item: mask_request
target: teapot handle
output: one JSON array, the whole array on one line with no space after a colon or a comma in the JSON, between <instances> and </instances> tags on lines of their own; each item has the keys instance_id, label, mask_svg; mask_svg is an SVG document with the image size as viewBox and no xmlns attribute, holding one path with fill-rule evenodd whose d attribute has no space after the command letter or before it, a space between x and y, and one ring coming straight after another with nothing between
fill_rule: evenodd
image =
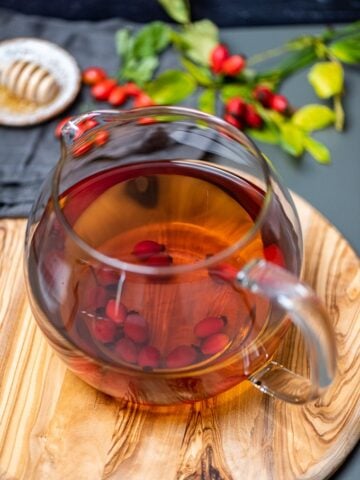
<instances>
[{"instance_id":1,"label":"teapot handle","mask_svg":"<svg viewBox=\"0 0 360 480\"><path fill-rule=\"evenodd\" d=\"M300 330L305 338L310 360L310 379L306 378L291 371L275 361L271 361L264 367L250 375L249 380L260 390L280 399L291 403L300 404L316 399L333 381L336 371L336 354L335 335L331 326L329 317L323 305L310 287L300 281L292 274L284 269L264 260L255 260L246 265L237 275L235 282L236 286L247 289L256 294L265 296L288 313L292 321Z\"/></svg>"}]
</instances>

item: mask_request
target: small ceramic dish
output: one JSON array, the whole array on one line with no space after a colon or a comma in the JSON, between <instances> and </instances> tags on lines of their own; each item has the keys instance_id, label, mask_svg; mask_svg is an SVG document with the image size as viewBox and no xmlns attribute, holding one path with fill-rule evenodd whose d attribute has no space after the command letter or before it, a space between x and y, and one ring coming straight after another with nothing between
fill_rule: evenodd
<instances>
[{"instance_id":1,"label":"small ceramic dish","mask_svg":"<svg viewBox=\"0 0 360 480\"><path fill-rule=\"evenodd\" d=\"M13 63L20 60L35 64L48 72L55 80L58 87L57 94L47 104L41 104L27 101L9 102L7 93L4 87L0 87L0 125L17 126L25 126L34 125L45 121L57 115L67 108L74 100L79 92L81 81L81 76L79 68L75 60L70 54L60 47L48 41L34 38L17 38L0 42L0 71L5 72L9 67Z\"/></svg>"}]
</instances>

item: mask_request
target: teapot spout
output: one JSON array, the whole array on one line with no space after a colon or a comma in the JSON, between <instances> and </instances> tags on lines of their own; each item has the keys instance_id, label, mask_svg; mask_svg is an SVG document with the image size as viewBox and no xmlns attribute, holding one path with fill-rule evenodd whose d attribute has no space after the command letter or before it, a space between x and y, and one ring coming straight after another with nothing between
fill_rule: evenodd
<instances>
[{"instance_id":1,"label":"teapot spout","mask_svg":"<svg viewBox=\"0 0 360 480\"><path fill-rule=\"evenodd\" d=\"M72 147L75 141L81 137L83 133L87 132L99 125L99 123L96 119L94 113L89 113L79 116L70 117L62 128L60 137L63 144L67 147Z\"/></svg>"},{"instance_id":2,"label":"teapot spout","mask_svg":"<svg viewBox=\"0 0 360 480\"><path fill-rule=\"evenodd\" d=\"M69 146L73 145L74 140L79 136L80 130L80 128L77 117L70 117L68 120L61 129L60 138L61 142L66 146Z\"/></svg>"}]
</instances>

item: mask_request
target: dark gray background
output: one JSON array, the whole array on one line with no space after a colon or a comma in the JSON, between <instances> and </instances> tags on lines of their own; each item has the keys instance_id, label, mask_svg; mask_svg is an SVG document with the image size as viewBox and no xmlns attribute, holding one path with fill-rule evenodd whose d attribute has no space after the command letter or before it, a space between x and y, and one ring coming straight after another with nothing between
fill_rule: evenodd
<instances>
[{"instance_id":1,"label":"dark gray background","mask_svg":"<svg viewBox=\"0 0 360 480\"><path fill-rule=\"evenodd\" d=\"M360 252L360 93L359 71L349 67L346 71L346 93L345 106L347 117L347 131L339 135L331 129L316 134L318 138L328 145L332 153L333 163L329 166L321 166L307 156L301 159L293 159L275 147L259 144L260 148L271 158L285 184L306 199L322 212L343 234L358 252ZM41 181L58 158L59 152L58 144L52 135L57 119L41 126L25 129L0 128L0 216L25 216L33 199L36 195ZM116 29L125 24L119 20L111 20L94 24L86 22L64 22L60 20L49 20L24 16L0 9L0 40L20 36L35 36L51 40L62 45L74 55L81 67L97 64L103 66L112 74L116 72L118 65L113 43L113 36ZM236 28L222 30L222 38L229 43L233 51L245 51L248 55L276 46L293 37L307 33L317 33L322 28L315 26ZM295 106L318 101L306 79L306 70L285 83L283 91ZM359 448L349 458L341 469L333 476L334 480L356 480L360 478ZM84 92L69 112L79 112L81 102L87 99ZM171 54L165 54L163 67L173 66L175 61Z\"/></svg>"},{"instance_id":2,"label":"dark gray background","mask_svg":"<svg viewBox=\"0 0 360 480\"><path fill-rule=\"evenodd\" d=\"M212 19L220 26L265 25L293 24L306 23L347 22L360 18L360 0L204 0L190 0L193 21L205 17ZM118 0L59 0L55 1L43 0L0 0L0 7L10 8L26 13L75 20L99 20L120 17L133 21L169 20L164 11L156 0L132 0L128 1Z\"/></svg>"}]
</instances>

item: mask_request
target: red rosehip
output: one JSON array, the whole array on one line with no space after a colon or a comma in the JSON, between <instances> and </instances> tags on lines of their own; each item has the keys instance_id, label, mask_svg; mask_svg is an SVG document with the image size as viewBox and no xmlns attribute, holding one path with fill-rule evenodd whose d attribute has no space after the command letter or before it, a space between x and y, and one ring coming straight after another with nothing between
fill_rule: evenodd
<instances>
[{"instance_id":1,"label":"red rosehip","mask_svg":"<svg viewBox=\"0 0 360 480\"><path fill-rule=\"evenodd\" d=\"M244 128L244 125L240 119L228 113L227 112L224 116L224 121L225 119L228 123L241 130L242 129Z\"/></svg>"},{"instance_id":2,"label":"red rosehip","mask_svg":"<svg viewBox=\"0 0 360 480\"><path fill-rule=\"evenodd\" d=\"M73 118L72 116L68 116L59 121L55 129L55 131L54 133L56 138L60 138L62 131L63 128L67 122Z\"/></svg>"},{"instance_id":3,"label":"red rosehip","mask_svg":"<svg viewBox=\"0 0 360 480\"><path fill-rule=\"evenodd\" d=\"M275 244L270 244L264 248L264 256L266 260L273 263L279 265L277 266L285 267L286 265L284 257L282 252L280 248Z\"/></svg>"},{"instance_id":4,"label":"red rosehip","mask_svg":"<svg viewBox=\"0 0 360 480\"><path fill-rule=\"evenodd\" d=\"M140 87L133 82L129 82L123 85L123 86L128 96L131 96L136 97L143 93L144 93Z\"/></svg>"},{"instance_id":5,"label":"red rosehip","mask_svg":"<svg viewBox=\"0 0 360 480\"><path fill-rule=\"evenodd\" d=\"M191 365L195 362L197 357L197 353L194 347L187 345L180 345L173 350L167 355L166 360L166 366L169 368L179 368Z\"/></svg>"},{"instance_id":6,"label":"red rosehip","mask_svg":"<svg viewBox=\"0 0 360 480\"><path fill-rule=\"evenodd\" d=\"M269 87L268 87L264 85L257 85L254 89L252 93L254 98L262 104L265 108L269 108L270 106L271 99L273 98L274 94Z\"/></svg>"},{"instance_id":7,"label":"red rosehip","mask_svg":"<svg viewBox=\"0 0 360 480\"><path fill-rule=\"evenodd\" d=\"M226 104L226 112L231 115L237 117L241 118L245 113L246 108L246 104L244 100L242 98L238 97L234 97L229 100Z\"/></svg>"},{"instance_id":8,"label":"red rosehip","mask_svg":"<svg viewBox=\"0 0 360 480\"><path fill-rule=\"evenodd\" d=\"M127 312L127 308L121 303L119 303L117 307L116 304L116 300L114 299L110 299L107 303L105 311L107 317L117 324L123 324L126 318Z\"/></svg>"},{"instance_id":9,"label":"red rosehip","mask_svg":"<svg viewBox=\"0 0 360 480\"><path fill-rule=\"evenodd\" d=\"M201 338L205 338L214 334L219 333L223 329L226 324L226 317L207 317L202 320L195 325L194 329L194 333L197 337Z\"/></svg>"},{"instance_id":10,"label":"red rosehip","mask_svg":"<svg viewBox=\"0 0 360 480\"><path fill-rule=\"evenodd\" d=\"M115 337L116 333L116 326L114 322L109 319L101 319L95 318L91 325L91 332L93 337L97 340L103 343L107 343L113 341Z\"/></svg>"},{"instance_id":11,"label":"red rosehip","mask_svg":"<svg viewBox=\"0 0 360 480\"><path fill-rule=\"evenodd\" d=\"M153 255L164 251L165 250L165 246L155 241L149 240L145 240L138 242L134 247L132 253L134 255L138 258L142 260L146 260L148 258Z\"/></svg>"},{"instance_id":12,"label":"red rosehip","mask_svg":"<svg viewBox=\"0 0 360 480\"><path fill-rule=\"evenodd\" d=\"M124 335L132 340L136 343L140 344L146 342L148 338L149 334L148 329L148 325L146 321L140 314L136 313L131 313L127 315L124 324Z\"/></svg>"},{"instance_id":13,"label":"red rosehip","mask_svg":"<svg viewBox=\"0 0 360 480\"><path fill-rule=\"evenodd\" d=\"M142 367L147 367L156 368L159 366L160 362L161 355L158 349L152 346L149 345L142 348L139 353L137 360L138 365Z\"/></svg>"},{"instance_id":14,"label":"red rosehip","mask_svg":"<svg viewBox=\"0 0 360 480\"><path fill-rule=\"evenodd\" d=\"M150 117L141 117L137 122L138 124L143 125L147 125L156 123L158 121L154 118Z\"/></svg>"},{"instance_id":15,"label":"red rosehip","mask_svg":"<svg viewBox=\"0 0 360 480\"><path fill-rule=\"evenodd\" d=\"M240 55L232 55L227 59L223 62L221 70L222 73L228 76L235 76L237 75L245 68L246 62L245 58Z\"/></svg>"},{"instance_id":16,"label":"red rosehip","mask_svg":"<svg viewBox=\"0 0 360 480\"><path fill-rule=\"evenodd\" d=\"M137 359L137 350L136 346L133 341L127 338L121 338L116 344L114 350L115 354L120 357L120 359L126 362L131 363L136 363Z\"/></svg>"},{"instance_id":17,"label":"red rosehip","mask_svg":"<svg viewBox=\"0 0 360 480\"><path fill-rule=\"evenodd\" d=\"M128 94L123 86L116 86L110 93L110 94L108 98L108 102L113 106L119 106L123 104L127 100Z\"/></svg>"},{"instance_id":18,"label":"red rosehip","mask_svg":"<svg viewBox=\"0 0 360 480\"><path fill-rule=\"evenodd\" d=\"M216 333L206 338L203 342L201 346L201 352L205 355L213 355L221 351L227 346L229 342L229 338L226 334L222 333Z\"/></svg>"},{"instance_id":19,"label":"red rosehip","mask_svg":"<svg viewBox=\"0 0 360 480\"><path fill-rule=\"evenodd\" d=\"M94 85L91 89L91 94L93 98L99 101L104 101L108 100L109 97L114 88L117 86L117 82L113 79L106 79Z\"/></svg>"},{"instance_id":20,"label":"red rosehip","mask_svg":"<svg viewBox=\"0 0 360 480\"><path fill-rule=\"evenodd\" d=\"M224 62L230 55L228 48L225 45L221 44L217 44L212 50L210 54L210 66L212 71L217 74L221 72L222 71L222 67Z\"/></svg>"},{"instance_id":21,"label":"red rosehip","mask_svg":"<svg viewBox=\"0 0 360 480\"><path fill-rule=\"evenodd\" d=\"M81 122L76 125L76 131L74 137L75 140L79 139L86 131L94 127L99 124L92 118L87 118L87 119Z\"/></svg>"},{"instance_id":22,"label":"red rosehip","mask_svg":"<svg viewBox=\"0 0 360 480\"><path fill-rule=\"evenodd\" d=\"M225 263L222 263L208 269L208 272L211 277L215 280L219 279L223 281L229 282L233 282L235 280L238 270L233 266L229 264Z\"/></svg>"},{"instance_id":23,"label":"red rosehip","mask_svg":"<svg viewBox=\"0 0 360 480\"><path fill-rule=\"evenodd\" d=\"M99 125L97 121L93 118L88 118L83 121L82 122L77 124L77 129L75 134L74 137L75 140L79 139L84 133Z\"/></svg>"},{"instance_id":24,"label":"red rosehip","mask_svg":"<svg viewBox=\"0 0 360 480\"><path fill-rule=\"evenodd\" d=\"M276 94L274 94L270 102L270 108L280 113L284 114L288 110L289 104L287 99L284 95Z\"/></svg>"},{"instance_id":25,"label":"red rosehip","mask_svg":"<svg viewBox=\"0 0 360 480\"><path fill-rule=\"evenodd\" d=\"M72 150L72 154L74 158L76 158L85 155L85 154L90 152L94 146L94 142L91 140L90 140L86 142L82 142L81 144L74 146L74 148Z\"/></svg>"},{"instance_id":26,"label":"red rosehip","mask_svg":"<svg viewBox=\"0 0 360 480\"><path fill-rule=\"evenodd\" d=\"M251 128L258 129L262 127L263 123L261 116L257 113L255 109L252 105L248 104L246 107L245 118L246 125Z\"/></svg>"},{"instance_id":27,"label":"red rosehip","mask_svg":"<svg viewBox=\"0 0 360 480\"><path fill-rule=\"evenodd\" d=\"M105 71L105 70L100 67L91 66L83 70L82 75L82 81L84 84L92 86L100 82L105 79L106 79L107 75Z\"/></svg>"},{"instance_id":28,"label":"red rosehip","mask_svg":"<svg viewBox=\"0 0 360 480\"><path fill-rule=\"evenodd\" d=\"M96 146L100 147L105 145L108 141L110 137L110 133L106 130L97 131L94 137L94 142Z\"/></svg>"},{"instance_id":29,"label":"red rosehip","mask_svg":"<svg viewBox=\"0 0 360 480\"><path fill-rule=\"evenodd\" d=\"M165 253L159 253L151 256L145 260L145 265L150 266L155 266L153 267L160 266L168 266L172 264L173 262L173 258L169 255Z\"/></svg>"},{"instance_id":30,"label":"red rosehip","mask_svg":"<svg viewBox=\"0 0 360 480\"><path fill-rule=\"evenodd\" d=\"M134 107L138 108L140 107L144 107L151 106L155 105L155 103L151 98L150 96L143 92L136 97L135 98L134 103Z\"/></svg>"},{"instance_id":31,"label":"red rosehip","mask_svg":"<svg viewBox=\"0 0 360 480\"><path fill-rule=\"evenodd\" d=\"M86 119L80 124L81 126L82 132L87 131L98 126L98 123L96 119L91 117Z\"/></svg>"}]
</instances>

